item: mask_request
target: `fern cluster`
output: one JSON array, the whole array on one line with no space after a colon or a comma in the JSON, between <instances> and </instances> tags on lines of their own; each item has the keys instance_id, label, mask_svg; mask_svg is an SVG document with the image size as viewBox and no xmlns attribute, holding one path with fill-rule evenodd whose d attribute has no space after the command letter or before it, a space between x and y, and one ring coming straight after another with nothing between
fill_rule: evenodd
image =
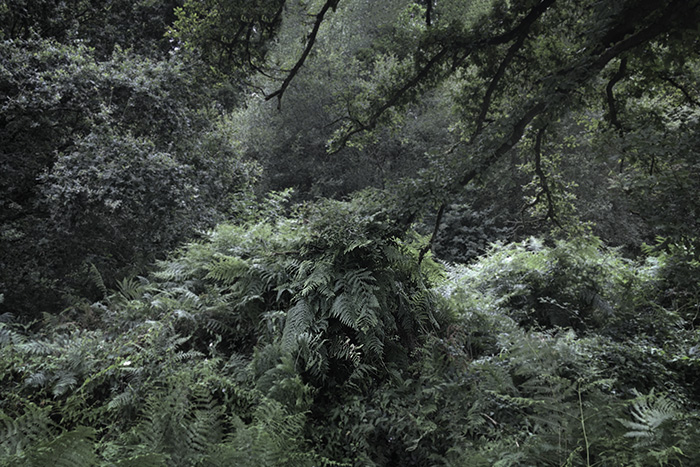
<instances>
[{"instance_id":1,"label":"fern cluster","mask_svg":"<svg viewBox=\"0 0 700 467\"><path fill-rule=\"evenodd\" d=\"M184 246L149 276L124 280L102 302L80 305L38 323L22 323L5 314L0 321L0 465L56 465L89 466L366 465L543 466L691 465L700 452L694 440L700 433L697 334L691 322L663 302L665 257L654 257L643 263L626 260L594 241L570 241L548 246L537 240L498 246L470 265L444 265L422 254L426 240L391 221L372 192L346 202L322 202L298 208L289 218L276 207L238 224L222 224L200 241Z\"/></svg>"}]
</instances>

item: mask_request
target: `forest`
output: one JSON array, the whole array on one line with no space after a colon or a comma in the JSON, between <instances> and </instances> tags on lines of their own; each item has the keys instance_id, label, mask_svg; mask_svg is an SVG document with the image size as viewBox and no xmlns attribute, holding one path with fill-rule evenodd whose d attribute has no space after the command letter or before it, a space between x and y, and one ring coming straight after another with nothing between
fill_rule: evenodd
<instances>
[{"instance_id":1,"label":"forest","mask_svg":"<svg viewBox=\"0 0 700 467\"><path fill-rule=\"evenodd\" d=\"M0 467L435 466L698 466L700 457L700 0L0 0Z\"/></svg>"}]
</instances>

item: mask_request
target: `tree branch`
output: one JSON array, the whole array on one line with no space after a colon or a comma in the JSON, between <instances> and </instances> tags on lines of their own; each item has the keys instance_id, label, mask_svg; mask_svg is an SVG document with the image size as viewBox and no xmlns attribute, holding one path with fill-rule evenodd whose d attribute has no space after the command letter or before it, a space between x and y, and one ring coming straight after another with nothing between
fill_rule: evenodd
<instances>
[{"instance_id":1,"label":"tree branch","mask_svg":"<svg viewBox=\"0 0 700 467\"><path fill-rule=\"evenodd\" d=\"M504 155L516 145L522 137L526 128L534 118L545 110L545 104L542 102L538 102L528 109L528 111L517 121L509 135L508 139L503 142L493 153L479 164L479 166L471 170L460 179L458 185L465 186L469 183L480 173L486 168L490 166Z\"/></svg>"},{"instance_id":2,"label":"tree branch","mask_svg":"<svg viewBox=\"0 0 700 467\"><path fill-rule=\"evenodd\" d=\"M647 27L608 48L590 65L590 69L596 71L603 69L610 61L625 52L644 43L648 42L669 29L673 25L673 21L679 18L683 18L694 15L694 10L698 8L697 2L689 2L686 0L675 0L666 7L661 17Z\"/></svg>"},{"instance_id":3,"label":"tree branch","mask_svg":"<svg viewBox=\"0 0 700 467\"><path fill-rule=\"evenodd\" d=\"M538 19L554 4L556 0L544 0L537 5L536 5L516 27L509 31L499 36L492 38L489 42L490 45L504 44L510 42L520 36L526 35L533 23Z\"/></svg>"},{"instance_id":4,"label":"tree branch","mask_svg":"<svg viewBox=\"0 0 700 467\"><path fill-rule=\"evenodd\" d=\"M548 209L546 217L554 222L557 226L561 226L556 218L556 209L546 176L541 165L542 141L546 128L541 128L538 132L536 137L534 150L535 156L535 172L540 182L541 193L545 195L547 200Z\"/></svg>"},{"instance_id":5,"label":"tree branch","mask_svg":"<svg viewBox=\"0 0 700 467\"><path fill-rule=\"evenodd\" d=\"M526 35L526 33L519 36L518 40L511 45L508 50L505 57L501 62L498 69L494 75L484 96L479 114L477 117L475 130L471 138L472 142L481 132L490 106L492 96L496 89L500 80L504 75L507 68L515 56L517 52L523 45Z\"/></svg>"},{"instance_id":6,"label":"tree branch","mask_svg":"<svg viewBox=\"0 0 700 467\"><path fill-rule=\"evenodd\" d=\"M621 61L617 72L613 76L606 86L606 93L608 106L609 110L608 114L608 118L611 124L617 129L620 134L624 131L621 124L617 117L617 108L616 108L613 90L614 86L625 76L626 70L627 59L625 56Z\"/></svg>"},{"instance_id":7,"label":"tree branch","mask_svg":"<svg viewBox=\"0 0 700 467\"><path fill-rule=\"evenodd\" d=\"M427 252L431 250L434 240L438 234L439 228L446 208L446 204L444 201L440 206L437 213L433 231L431 236L428 242L419 252L418 265L421 264L424 257Z\"/></svg>"},{"instance_id":8,"label":"tree branch","mask_svg":"<svg viewBox=\"0 0 700 467\"><path fill-rule=\"evenodd\" d=\"M433 5L433 0L426 0L426 12L425 17L426 21L426 25L429 29L431 26L431 16Z\"/></svg>"},{"instance_id":9,"label":"tree branch","mask_svg":"<svg viewBox=\"0 0 700 467\"><path fill-rule=\"evenodd\" d=\"M331 152L336 152L346 145L350 138L356 134L374 129L381 115L390 108L395 106L407 92L414 88L429 75L432 69L442 63L443 59L447 57L449 52L456 52L461 51L465 54L459 60L464 61L473 51L485 46L489 46L505 44L517 38L517 42L509 50L509 54L514 56L517 51L521 46L530 28L556 0L543 0L532 9L518 25L506 33L496 36L463 44L454 41L450 46L443 45L437 53L409 80L400 88L395 91L382 105L375 110L366 122L361 124L344 134L338 143L336 149ZM494 77L492 90L488 97L489 101L505 69L513 57L507 57L499 68L500 76Z\"/></svg>"},{"instance_id":10,"label":"tree branch","mask_svg":"<svg viewBox=\"0 0 700 467\"><path fill-rule=\"evenodd\" d=\"M338 146L331 153L335 153L345 146L351 137L361 132L371 130L375 128L379 119L384 112L397 104L403 95L416 86L425 78L426 78L434 66L441 61L448 51L447 47L443 47L428 63L421 68L417 74L413 76L410 80L392 94L390 98L371 115L367 123L358 123L355 128L345 133L336 146Z\"/></svg>"},{"instance_id":11,"label":"tree branch","mask_svg":"<svg viewBox=\"0 0 700 467\"><path fill-rule=\"evenodd\" d=\"M682 92L688 102L692 104L697 107L700 107L700 102L691 95L689 91L672 77L668 75L661 75L661 79L667 82L677 89Z\"/></svg>"},{"instance_id":12,"label":"tree branch","mask_svg":"<svg viewBox=\"0 0 700 467\"><path fill-rule=\"evenodd\" d=\"M309 36L306 46L301 56L294 66L287 75L280 88L271 94L266 96L265 100L269 100L275 97L278 99L278 109L281 108L281 98L291 82L300 70L311 51L315 43L316 37L326 14L331 7L334 11L339 1L340 0L327 0L321 10L315 17L315 22L312 31Z\"/></svg>"}]
</instances>

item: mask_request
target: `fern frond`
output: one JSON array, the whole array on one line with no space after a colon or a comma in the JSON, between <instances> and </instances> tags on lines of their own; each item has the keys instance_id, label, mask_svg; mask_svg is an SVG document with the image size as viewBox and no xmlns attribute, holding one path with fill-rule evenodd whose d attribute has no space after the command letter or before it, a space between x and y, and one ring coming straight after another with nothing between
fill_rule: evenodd
<instances>
[{"instance_id":1,"label":"fern frond","mask_svg":"<svg viewBox=\"0 0 700 467\"><path fill-rule=\"evenodd\" d=\"M25 352L30 355L37 356L42 356L57 355L59 350L58 350L57 346L52 343L41 341L34 340L25 342L17 346L18 350Z\"/></svg>"},{"instance_id":2,"label":"fern frond","mask_svg":"<svg viewBox=\"0 0 700 467\"><path fill-rule=\"evenodd\" d=\"M44 440L51 438L51 433L52 423L49 417L50 408L40 408L32 404L28 404L25 408L25 413L14 419L0 411L0 453L6 456L22 455L26 449L35 444Z\"/></svg>"},{"instance_id":3,"label":"fern frond","mask_svg":"<svg viewBox=\"0 0 700 467\"><path fill-rule=\"evenodd\" d=\"M149 287L146 279L142 277L136 278L125 278L117 282L117 290L121 298L127 301L137 300L143 297L143 296Z\"/></svg>"},{"instance_id":4,"label":"fern frond","mask_svg":"<svg viewBox=\"0 0 700 467\"><path fill-rule=\"evenodd\" d=\"M224 332L227 328L219 319L210 318L205 321L204 325L208 332L212 334L220 334Z\"/></svg>"},{"instance_id":5,"label":"fern frond","mask_svg":"<svg viewBox=\"0 0 700 467\"><path fill-rule=\"evenodd\" d=\"M354 241L343 250L343 254L347 255L349 253L355 250L360 249L361 249L372 244L374 242L370 239L365 239L361 238Z\"/></svg>"},{"instance_id":6,"label":"fern frond","mask_svg":"<svg viewBox=\"0 0 700 467\"><path fill-rule=\"evenodd\" d=\"M374 308L365 304L362 305L365 305L360 307L359 314L356 321L356 328L364 332L368 332L373 329L379 324L379 320L376 313Z\"/></svg>"},{"instance_id":7,"label":"fern frond","mask_svg":"<svg viewBox=\"0 0 700 467\"><path fill-rule=\"evenodd\" d=\"M59 372L56 377L56 381L53 386L53 395L56 397L63 395L73 388L77 385L77 380L76 375L72 372L63 370Z\"/></svg>"},{"instance_id":8,"label":"fern frond","mask_svg":"<svg viewBox=\"0 0 700 467\"><path fill-rule=\"evenodd\" d=\"M247 261L235 256L221 256L214 262L208 266L208 271L209 271L205 277L207 279L212 279L225 285L230 285L234 283L246 274L250 267Z\"/></svg>"},{"instance_id":9,"label":"fern frond","mask_svg":"<svg viewBox=\"0 0 700 467\"><path fill-rule=\"evenodd\" d=\"M102 294L102 297L107 297L108 293L107 287L106 287L102 276L98 269L93 263L89 263L87 267L88 278L89 278Z\"/></svg>"},{"instance_id":10,"label":"fern frond","mask_svg":"<svg viewBox=\"0 0 700 467\"><path fill-rule=\"evenodd\" d=\"M56 438L32 451L27 457L30 465L42 466L71 467L91 467L97 464L97 458L94 445L95 429L84 427L79 427L74 430L63 433Z\"/></svg>"},{"instance_id":11,"label":"fern frond","mask_svg":"<svg viewBox=\"0 0 700 467\"><path fill-rule=\"evenodd\" d=\"M25 385L32 387L39 387L47 385L48 379L44 372L38 371L40 372L32 373L25 381Z\"/></svg>"},{"instance_id":12,"label":"fern frond","mask_svg":"<svg viewBox=\"0 0 700 467\"><path fill-rule=\"evenodd\" d=\"M649 446L654 444L663 434L662 424L674 420L679 416L679 407L675 402L664 396L655 396L653 389L648 396L642 395L635 390L634 392L639 397L633 402L631 414L634 420L619 420L629 431L623 436L638 439L636 446Z\"/></svg>"},{"instance_id":13,"label":"fern frond","mask_svg":"<svg viewBox=\"0 0 700 467\"><path fill-rule=\"evenodd\" d=\"M245 467L255 467L263 465L286 466L305 466L320 465L315 461L315 457L305 449L302 443L305 418L303 414L289 415L281 403L268 399L263 399L255 412L253 423L247 427L239 421L238 428L228 440L216 447L207 459L211 465L233 465Z\"/></svg>"},{"instance_id":14,"label":"fern frond","mask_svg":"<svg viewBox=\"0 0 700 467\"><path fill-rule=\"evenodd\" d=\"M369 354L373 355L376 357L381 358L383 351L384 347L384 343L382 337L375 332L371 332L363 336L362 344Z\"/></svg>"},{"instance_id":15,"label":"fern frond","mask_svg":"<svg viewBox=\"0 0 700 467\"><path fill-rule=\"evenodd\" d=\"M198 359L204 357L204 355L201 351L192 350L185 352L177 352L174 357L175 362L181 362L194 359Z\"/></svg>"},{"instance_id":16,"label":"fern frond","mask_svg":"<svg viewBox=\"0 0 700 467\"><path fill-rule=\"evenodd\" d=\"M181 308L198 310L202 308L202 303L199 296L190 290L186 287L173 287L168 290L168 295L177 298L177 302Z\"/></svg>"},{"instance_id":17,"label":"fern frond","mask_svg":"<svg viewBox=\"0 0 700 467\"><path fill-rule=\"evenodd\" d=\"M192 267L182 262L176 261L170 261L168 262L163 262L159 263L160 269L153 273L154 277L167 281L182 282L186 279L192 276Z\"/></svg>"},{"instance_id":18,"label":"fern frond","mask_svg":"<svg viewBox=\"0 0 700 467\"><path fill-rule=\"evenodd\" d=\"M22 337L18 334L12 330L4 323L0 321L0 347L3 347L7 345L18 344L22 342Z\"/></svg>"},{"instance_id":19,"label":"fern frond","mask_svg":"<svg viewBox=\"0 0 700 467\"><path fill-rule=\"evenodd\" d=\"M362 354L362 345L356 345L352 343L349 337L346 337L345 340L336 339L331 346L330 353L333 356L342 360L346 360L351 362L356 369L360 366Z\"/></svg>"},{"instance_id":20,"label":"fern frond","mask_svg":"<svg viewBox=\"0 0 700 467\"><path fill-rule=\"evenodd\" d=\"M111 399L107 405L107 409L112 411L121 410L127 407L131 407L136 399L134 391L129 386L125 391L120 393Z\"/></svg>"},{"instance_id":21,"label":"fern frond","mask_svg":"<svg viewBox=\"0 0 700 467\"><path fill-rule=\"evenodd\" d=\"M415 319L422 330L426 330L430 328L437 329L441 328L435 315L435 310L438 308L437 303L438 297L435 291L429 290L423 290L411 297L411 303Z\"/></svg>"},{"instance_id":22,"label":"fern frond","mask_svg":"<svg viewBox=\"0 0 700 467\"><path fill-rule=\"evenodd\" d=\"M356 318L356 310L353 305L352 301L346 293L340 293L335 299L330 310L330 316L338 319L343 324L351 328L355 328Z\"/></svg>"},{"instance_id":23,"label":"fern frond","mask_svg":"<svg viewBox=\"0 0 700 467\"><path fill-rule=\"evenodd\" d=\"M326 261L312 262L304 261L298 271L297 276L302 282L302 288L300 292L302 297L307 297L314 291L322 295L328 295L331 293L330 286L333 276L332 265ZM306 272L311 268L311 273Z\"/></svg>"},{"instance_id":24,"label":"fern frond","mask_svg":"<svg viewBox=\"0 0 700 467\"><path fill-rule=\"evenodd\" d=\"M148 453L150 454L136 455L125 459L121 459L113 463L113 467L166 467L167 465L168 456L156 453Z\"/></svg>"},{"instance_id":25,"label":"fern frond","mask_svg":"<svg viewBox=\"0 0 700 467\"><path fill-rule=\"evenodd\" d=\"M307 331L314 319L314 313L307 300L301 299L287 312L284 328L281 341L282 351L287 352L293 350L298 335Z\"/></svg>"},{"instance_id":26,"label":"fern frond","mask_svg":"<svg viewBox=\"0 0 700 467\"><path fill-rule=\"evenodd\" d=\"M132 431L140 449L146 449L148 453L165 454L178 461L174 465L198 465L212 446L220 442L222 438L221 421L225 409L223 405L218 404L207 387L195 382L195 375L190 372L181 372L171 376L163 387L151 394L146 401L141 421Z\"/></svg>"}]
</instances>

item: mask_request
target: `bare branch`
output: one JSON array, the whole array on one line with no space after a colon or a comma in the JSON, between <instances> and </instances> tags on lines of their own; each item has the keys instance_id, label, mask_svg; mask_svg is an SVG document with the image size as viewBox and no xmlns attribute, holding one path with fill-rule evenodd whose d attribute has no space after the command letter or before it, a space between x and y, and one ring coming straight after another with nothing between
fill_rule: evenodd
<instances>
[{"instance_id":1,"label":"bare branch","mask_svg":"<svg viewBox=\"0 0 700 467\"><path fill-rule=\"evenodd\" d=\"M420 84L430 73L435 68L440 65L450 52L456 53L460 52L464 53L458 61L464 61L473 51L485 46L489 46L505 44L517 38L518 40L511 49L513 50L511 55L514 55L521 46L530 28L556 0L543 0L530 11L517 26L504 34L467 43L453 43L448 46L443 44L439 51L410 79L400 88L395 91L382 105L375 110L366 122L356 126L342 137L333 152L336 152L346 144L353 135L374 129L383 113L397 104L405 94ZM508 57L499 69L501 76L513 57ZM494 90L498 83L500 75L492 81ZM493 89L487 98L490 100Z\"/></svg>"},{"instance_id":2,"label":"bare branch","mask_svg":"<svg viewBox=\"0 0 700 467\"><path fill-rule=\"evenodd\" d=\"M354 129L348 132L343 136L338 144L337 149L331 152L336 152L346 145L350 138L358 133L374 129L383 113L390 108L394 107L407 92L418 85L421 81L427 77L432 70L434 66L440 62L444 58L448 51L447 47L443 47L437 54L420 69L418 73L414 76L400 88L393 93L389 99L372 114L367 123L358 123Z\"/></svg>"},{"instance_id":3,"label":"bare branch","mask_svg":"<svg viewBox=\"0 0 700 467\"><path fill-rule=\"evenodd\" d=\"M623 133L623 128L617 117L617 110L613 90L614 86L626 75L626 69L627 59L626 57L621 60L618 70L608 83L606 87L606 93L608 106L609 110L608 114L608 118L611 124L617 129L619 133Z\"/></svg>"},{"instance_id":4,"label":"bare branch","mask_svg":"<svg viewBox=\"0 0 700 467\"><path fill-rule=\"evenodd\" d=\"M426 25L428 28L431 27L432 23L431 19L431 15L433 7L433 0L426 0L426 12L425 17L426 21Z\"/></svg>"},{"instance_id":5,"label":"bare branch","mask_svg":"<svg viewBox=\"0 0 700 467\"><path fill-rule=\"evenodd\" d=\"M690 94L690 92L682 85L675 80L673 76L667 75L662 75L661 79L667 82L680 91L685 97L687 101L697 107L700 107L700 102Z\"/></svg>"},{"instance_id":6,"label":"bare branch","mask_svg":"<svg viewBox=\"0 0 700 467\"><path fill-rule=\"evenodd\" d=\"M521 36L526 35L532 25L538 19L554 4L556 0L544 0L537 5L536 5L516 27L509 31L499 36L492 38L488 43L493 45L509 43L516 38Z\"/></svg>"},{"instance_id":7,"label":"bare branch","mask_svg":"<svg viewBox=\"0 0 700 467\"><path fill-rule=\"evenodd\" d=\"M542 194L546 195L548 209L546 217L554 222L557 226L561 226L556 218L556 208L550 188L545 174L542 168L541 159L542 149L541 151L542 141L546 128L541 128L538 132L536 137L534 150L535 154L535 172L539 180Z\"/></svg>"},{"instance_id":8,"label":"bare branch","mask_svg":"<svg viewBox=\"0 0 700 467\"><path fill-rule=\"evenodd\" d=\"M476 127L471 139L473 140L481 133L490 105L492 96L496 89L507 68L515 56L517 51L521 48L525 40L526 34L524 34L519 37L517 41L510 46L505 57L501 62L498 69L494 75L484 96L479 114L476 121Z\"/></svg>"},{"instance_id":9,"label":"bare branch","mask_svg":"<svg viewBox=\"0 0 700 467\"><path fill-rule=\"evenodd\" d=\"M334 11L339 1L340 0L327 0L321 10L315 17L315 22L312 31L309 36L306 46L301 56L294 66L287 75L279 89L266 97L265 99L269 100L277 96L278 104L278 110L281 106L281 98L291 82L300 70L311 51L315 43L316 37L326 14L331 7Z\"/></svg>"},{"instance_id":10,"label":"bare branch","mask_svg":"<svg viewBox=\"0 0 700 467\"><path fill-rule=\"evenodd\" d=\"M440 206L437 213L433 231L431 236L428 242L419 252L418 265L421 264L424 257L427 252L431 250L434 241L438 233L439 229L446 208L446 204L444 201Z\"/></svg>"},{"instance_id":11,"label":"bare branch","mask_svg":"<svg viewBox=\"0 0 700 467\"><path fill-rule=\"evenodd\" d=\"M589 66L590 70L598 71L602 69L613 59L627 51L650 41L661 34L669 30L673 25L675 21L685 17L694 16L694 10L698 9L698 2L689 2L685 0L677 0L672 2L665 8L661 17L657 20L647 27L608 48Z\"/></svg>"},{"instance_id":12,"label":"bare branch","mask_svg":"<svg viewBox=\"0 0 700 467\"><path fill-rule=\"evenodd\" d=\"M527 127L534 118L545 110L545 105L542 101L531 106L526 113L516 122L509 136L490 156L486 158L475 168L470 171L461 178L459 182L459 186L465 186L470 182L485 169L489 167L514 147L521 139Z\"/></svg>"}]
</instances>

